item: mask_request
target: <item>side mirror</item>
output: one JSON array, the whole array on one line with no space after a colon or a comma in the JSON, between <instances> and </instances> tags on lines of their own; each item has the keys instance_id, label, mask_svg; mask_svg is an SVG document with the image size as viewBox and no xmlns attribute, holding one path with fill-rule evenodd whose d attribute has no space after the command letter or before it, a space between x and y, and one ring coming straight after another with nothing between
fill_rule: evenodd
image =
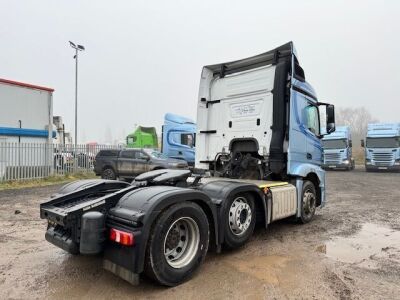
<instances>
[{"instance_id":1,"label":"side mirror","mask_svg":"<svg viewBox=\"0 0 400 300\"><path fill-rule=\"evenodd\" d=\"M326 130L328 134L329 134L335 131L335 110L334 105L333 105L330 104L326 106Z\"/></svg>"},{"instance_id":2,"label":"side mirror","mask_svg":"<svg viewBox=\"0 0 400 300\"><path fill-rule=\"evenodd\" d=\"M363 138L361 141L361 147L363 147L364 149L365 145L364 140Z\"/></svg>"}]
</instances>

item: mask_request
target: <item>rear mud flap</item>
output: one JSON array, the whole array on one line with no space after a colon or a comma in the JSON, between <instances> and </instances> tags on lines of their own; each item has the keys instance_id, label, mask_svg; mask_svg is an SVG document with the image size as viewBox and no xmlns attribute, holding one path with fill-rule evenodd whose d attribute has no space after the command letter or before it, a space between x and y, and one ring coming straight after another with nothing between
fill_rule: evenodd
<instances>
[{"instance_id":1,"label":"rear mud flap","mask_svg":"<svg viewBox=\"0 0 400 300\"><path fill-rule=\"evenodd\" d=\"M103 268L108 271L118 276L133 285L138 285L139 283L139 274L134 273L131 271L108 260L104 259L106 260L103 260Z\"/></svg>"}]
</instances>

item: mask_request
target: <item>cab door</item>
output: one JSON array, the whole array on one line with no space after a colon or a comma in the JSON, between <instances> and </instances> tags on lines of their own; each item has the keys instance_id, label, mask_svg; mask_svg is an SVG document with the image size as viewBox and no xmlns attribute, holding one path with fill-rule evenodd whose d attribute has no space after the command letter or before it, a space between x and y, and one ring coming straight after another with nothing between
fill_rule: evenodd
<instances>
[{"instance_id":1,"label":"cab door","mask_svg":"<svg viewBox=\"0 0 400 300\"><path fill-rule=\"evenodd\" d=\"M136 151L134 150L125 150L121 151L120 156L118 159L118 169L119 175L125 175L132 176L133 174L134 169L133 167L135 163L135 155Z\"/></svg>"},{"instance_id":2,"label":"cab door","mask_svg":"<svg viewBox=\"0 0 400 300\"><path fill-rule=\"evenodd\" d=\"M138 175L148 171L149 167L150 157L144 151L140 150L136 150L135 153L135 158L133 162L132 169L133 167L133 173L136 175Z\"/></svg>"},{"instance_id":3,"label":"cab door","mask_svg":"<svg viewBox=\"0 0 400 300\"><path fill-rule=\"evenodd\" d=\"M304 112L304 121L306 129L306 157L307 161L313 164L317 165L321 165L322 161L322 148L321 143L319 138L320 134L320 116L318 107L314 102L307 100L306 106Z\"/></svg>"}]
</instances>

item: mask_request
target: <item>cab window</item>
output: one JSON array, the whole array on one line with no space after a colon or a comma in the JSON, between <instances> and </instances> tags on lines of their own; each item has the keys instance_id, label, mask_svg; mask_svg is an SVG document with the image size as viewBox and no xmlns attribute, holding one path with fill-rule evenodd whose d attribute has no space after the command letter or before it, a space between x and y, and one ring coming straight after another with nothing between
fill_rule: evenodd
<instances>
[{"instance_id":1,"label":"cab window","mask_svg":"<svg viewBox=\"0 0 400 300\"><path fill-rule=\"evenodd\" d=\"M127 144L132 144L136 142L136 136L132 137L128 137L127 140Z\"/></svg>"},{"instance_id":2,"label":"cab window","mask_svg":"<svg viewBox=\"0 0 400 300\"><path fill-rule=\"evenodd\" d=\"M181 143L182 145L186 145L192 148L194 147L194 138L192 134L190 133L185 133L181 134Z\"/></svg>"},{"instance_id":3,"label":"cab window","mask_svg":"<svg viewBox=\"0 0 400 300\"><path fill-rule=\"evenodd\" d=\"M136 151L136 159L147 160L148 156L148 155L140 151Z\"/></svg>"},{"instance_id":4,"label":"cab window","mask_svg":"<svg viewBox=\"0 0 400 300\"><path fill-rule=\"evenodd\" d=\"M310 105L306 107L306 125L308 129L316 135L320 135L319 113L317 107L312 105Z\"/></svg>"},{"instance_id":5,"label":"cab window","mask_svg":"<svg viewBox=\"0 0 400 300\"><path fill-rule=\"evenodd\" d=\"M120 157L124 158L128 158L133 159L135 158L136 154L137 151L129 150L124 150L126 151L121 151Z\"/></svg>"}]
</instances>

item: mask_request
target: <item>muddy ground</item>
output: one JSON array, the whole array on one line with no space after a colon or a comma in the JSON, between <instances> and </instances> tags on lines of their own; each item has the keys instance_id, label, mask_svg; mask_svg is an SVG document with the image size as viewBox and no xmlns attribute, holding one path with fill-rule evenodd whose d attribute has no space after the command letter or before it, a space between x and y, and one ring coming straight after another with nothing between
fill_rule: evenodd
<instances>
[{"instance_id":1,"label":"muddy ground","mask_svg":"<svg viewBox=\"0 0 400 300\"><path fill-rule=\"evenodd\" d=\"M325 208L319 210L313 222L305 225L299 225L289 221L284 221L271 225L267 231L259 228L246 246L238 250L219 254L209 253L205 263L192 280L174 288L164 288L144 279L139 286L134 287L101 268L101 257L72 256L46 242L44 238L46 223L39 218L39 203L60 187L58 186L35 188L0 192L0 299L50 298L58 299L75 298L117 299L148 298L179 299L219 299L224 298L281 299L399 299L400 289L400 174L386 173L366 173L362 167L352 172L334 171L327 174L327 192L328 202Z\"/></svg>"}]
</instances>

